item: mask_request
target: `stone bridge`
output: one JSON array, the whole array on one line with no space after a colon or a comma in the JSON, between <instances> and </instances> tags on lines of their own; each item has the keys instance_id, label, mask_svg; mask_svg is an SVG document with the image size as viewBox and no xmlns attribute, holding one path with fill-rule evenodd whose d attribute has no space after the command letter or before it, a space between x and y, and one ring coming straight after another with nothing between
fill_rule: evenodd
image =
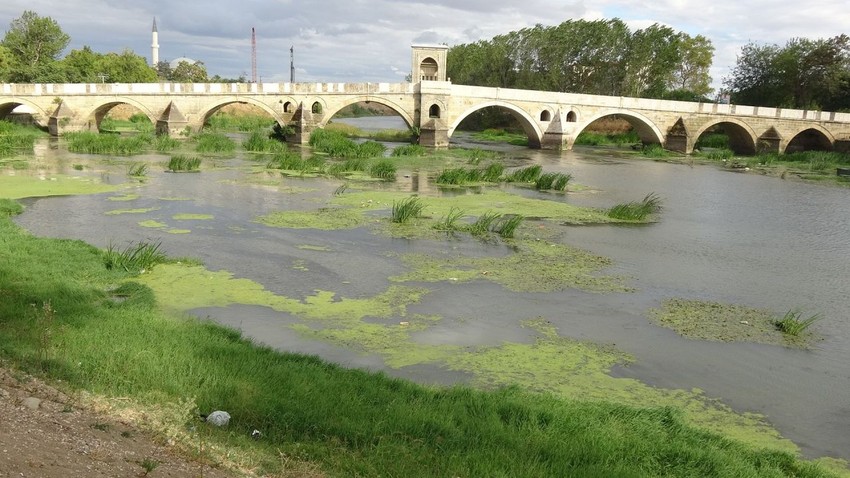
<instances>
[{"instance_id":1,"label":"stone bridge","mask_svg":"<svg viewBox=\"0 0 850 478\"><path fill-rule=\"evenodd\" d=\"M122 104L132 105L151 120L159 134L176 135L200 131L209 117L224 106L236 103L255 105L280 124L293 126L295 133L293 142L308 143L311 132L324 126L342 108L360 102L375 102L391 108L411 127L420 131L420 145L446 148L453 133L466 117L484 108L495 107L508 111L522 127L532 147L571 149L578 134L596 120L611 116L628 120L644 143L654 143L675 151L691 154L699 137L707 131L722 129L729 136L731 148L741 155L763 151L833 150L850 151L850 113L840 113L708 103L686 102L455 85L445 78L445 47L414 47L412 69L416 81L411 83L215 83L193 84L169 83L133 84L0 84L0 118L4 118L18 106L25 105L31 110L34 120L55 135L71 131L98 130L101 121L113 107Z\"/></svg>"}]
</instances>

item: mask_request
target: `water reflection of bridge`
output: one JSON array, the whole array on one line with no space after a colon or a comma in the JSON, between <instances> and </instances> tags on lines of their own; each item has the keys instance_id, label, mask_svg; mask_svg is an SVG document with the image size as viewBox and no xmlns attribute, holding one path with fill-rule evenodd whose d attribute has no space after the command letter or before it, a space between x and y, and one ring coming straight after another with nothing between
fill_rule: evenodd
<instances>
[{"instance_id":1,"label":"water reflection of bridge","mask_svg":"<svg viewBox=\"0 0 850 478\"><path fill-rule=\"evenodd\" d=\"M719 128L729 136L731 148L738 153L749 154L759 151L822 150L850 151L850 113L843 113L593 95L454 85L445 76L445 47L413 47L413 83L311 83L187 84L171 83L135 84L0 84L0 118L7 116L14 108L24 104L32 110L35 121L57 135L67 131L96 130L109 111L119 104L133 105L156 125L157 132L167 134L201 130L206 120L224 106L235 103L250 104L266 112L280 124L294 126L296 142L306 143L312 131L323 126L342 108L360 102L378 102L397 112L408 126L419 130L421 145L444 147L460 123L470 115L484 108L495 107L508 111L523 128L531 147L571 148L579 133L601 117L616 116L629 122L643 142L660 144L669 149L690 154L702 133Z\"/></svg>"}]
</instances>

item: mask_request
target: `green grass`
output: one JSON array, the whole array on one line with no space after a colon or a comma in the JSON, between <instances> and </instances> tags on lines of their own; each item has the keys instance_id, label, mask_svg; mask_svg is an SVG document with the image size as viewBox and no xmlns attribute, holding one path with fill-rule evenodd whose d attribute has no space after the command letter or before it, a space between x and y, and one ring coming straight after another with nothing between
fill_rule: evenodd
<instances>
[{"instance_id":1,"label":"green grass","mask_svg":"<svg viewBox=\"0 0 850 478\"><path fill-rule=\"evenodd\" d=\"M402 224L406 223L415 218L419 217L424 208L424 204L418 196L411 196L407 198L399 201L393 201L392 212L392 222Z\"/></svg>"},{"instance_id":2,"label":"green grass","mask_svg":"<svg viewBox=\"0 0 850 478\"><path fill-rule=\"evenodd\" d=\"M634 144L640 142L640 138L635 132L631 131L624 133L614 133L608 134L584 131L580 133L576 139L574 145L587 145L591 146L610 145L617 145Z\"/></svg>"},{"instance_id":3,"label":"green grass","mask_svg":"<svg viewBox=\"0 0 850 478\"><path fill-rule=\"evenodd\" d=\"M526 135L522 133L515 133L509 132L503 129L495 128L490 128L483 131L473 133L472 138L479 140L497 142L502 142L520 146L528 146L528 139Z\"/></svg>"},{"instance_id":4,"label":"green grass","mask_svg":"<svg viewBox=\"0 0 850 478\"><path fill-rule=\"evenodd\" d=\"M615 205L606 212L608 216L615 219L633 221L643 221L652 214L660 212L662 208L661 199L654 193L649 193L641 202L632 202Z\"/></svg>"},{"instance_id":5,"label":"green grass","mask_svg":"<svg viewBox=\"0 0 850 478\"><path fill-rule=\"evenodd\" d=\"M544 173L537 178L534 185L536 190L547 190L564 191L572 177L572 175L563 173Z\"/></svg>"},{"instance_id":6,"label":"green grass","mask_svg":"<svg viewBox=\"0 0 850 478\"><path fill-rule=\"evenodd\" d=\"M209 127L211 130L221 132L251 132L259 130L266 132L276 124L275 120L269 116L257 115L236 115L218 112L209 117L205 123L205 127Z\"/></svg>"},{"instance_id":7,"label":"green grass","mask_svg":"<svg viewBox=\"0 0 850 478\"><path fill-rule=\"evenodd\" d=\"M7 364L63 382L62 386L110 397L122 397L121 403L174 411L161 437L186 435L189 425L199 426L195 413L223 408L234 417L226 430L203 428L203 439L209 450L224 449L229 456L251 456L251 468L259 475L293 476L283 460L305 461L326 476L506 477L597 476L693 476L825 478L832 475L785 452L758 450L686 424L678 410L665 407L636 408L608 403L557 399L554 395L527 393L516 387L485 391L462 387L425 387L386 375L338 366L313 357L276 351L241 336L239 332L204 321L171 316L158 307L153 292L121 268L106 269L99 250L79 241L38 238L27 234L8 219L0 218L0 291L0 355ZM255 427L264 433L261 441L247 438ZM45 309L31 304L50 304L52 318L45 320ZM193 434L186 446L198 448L198 434Z\"/></svg>"},{"instance_id":8,"label":"green grass","mask_svg":"<svg viewBox=\"0 0 850 478\"><path fill-rule=\"evenodd\" d=\"M723 149L729 149L729 137L724 133L711 133L707 134L703 134L698 140L694 148L700 149L704 148Z\"/></svg>"},{"instance_id":9,"label":"green grass","mask_svg":"<svg viewBox=\"0 0 850 478\"><path fill-rule=\"evenodd\" d=\"M798 310L790 310L783 315L783 317L773 321L774 326L783 333L794 337L799 336L813 324L824 317L820 314L815 314L805 319L802 318L802 312Z\"/></svg>"},{"instance_id":10,"label":"green grass","mask_svg":"<svg viewBox=\"0 0 850 478\"><path fill-rule=\"evenodd\" d=\"M156 135L153 142L153 147L155 151L162 153L173 151L175 149L180 145L180 142L176 139L164 134Z\"/></svg>"},{"instance_id":11,"label":"green grass","mask_svg":"<svg viewBox=\"0 0 850 478\"><path fill-rule=\"evenodd\" d=\"M722 149L708 150L700 151L699 155L706 158L710 160L718 161L731 159L735 156L734 152L730 149L726 148L720 148Z\"/></svg>"},{"instance_id":12,"label":"green grass","mask_svg":"<svg viewBox=\"0 0 850 478\"><path fill-rule=\"evenodd\" d=\"M434 183L448 185L462 185L479 183L484 182L495 183L500 181L505 167L500 163L494 162L483 168L463 168L465 167L443 169L434 179Z\"/></svg>"},{"instance_id":13,"label":"green grass","mask_svg":"<svg viewBox=\"0 0 850 478\"><path fill-rule=\"evenodd\" d=\"M640 150L641 155L648 157L655 158L663 158L671 156L673 153L665 149L662 145L655 143L651 143L643 146Z\"/></svg>"},{"instance_id":14,"label":"green grass","mask_svg":"<svg viewBox=\"0 0 850 478\"><path fill-rule=\"evenodd\" d=\"M37 137L44 135L44 133L33 127L29 127L6 121L0 121L0 155L9 155L18 152L32 152L35 141Z\"/></svg>"},{"instance_id":15,"label":"green grass","mask_svg":"<svg viewBox=\"0 0 850 478\"><path fill-rule=\"evenodd\" d=\"M99 130L106 132L140 132L153 133L154 129L154 124L149 120L147 116L141 113L133 114L128 120L119 120L108 116L103 118L99 126Z\"/></svg>"},{"instance_id":16,"label":"green grass","mask_svg":"<svg viewBox=\"0 0 850 478\"><path fill-rule=\"evenodd\" d=\"M202 162L200 158L196 157L191 157L183 155L173 155L170 159L167 165L167 170L174 172L187 172L198 171Z\"/></svg>"},{"instance_id":17,"label":"green grass","mask_svg":"<svg viewBox=\"0 0 850 478\"><path fill-rule=\"evenodd\" d=\"M203 153L230 153L236 150L236 144L232 139L221 133L213 132L202 132L194 137L196 144L196 151Z\"/></svg>"},{"instance_id":18,"label":"green grass","mask_svg":"<svg viewBox=\"0 0 850 478\"><path fill-rule=\"evenodd\" d=\"M22 213L24 209L22 205L18 202L14 200L5 198L0 198L0 220L13 216L17 215Z\"/></svg>"},{"instance_id":19,"label":"green grass","mask_svg":"<svg viewBox=\"0 0 850 478\"><path fill-rule=\"evenodd\" d=\"M317 157L302 158L300 153L295 152L284 149L275 153L272 158L267 162L266 167L270 169L278 169L288 171L298 171L304 173L313 173L323 171L325 162L324 159Z\"/></svg>"},{"instance_id":20,"label":"green grass","mask_svg":"<svg viewBox=\"0 0 850 478\"><path fill-rule=\"evenodd\" d=\"M359 144L347 138L344 134L337 131L325 129L320 129L315 131L311 134L309 144L316 150L327 154L332 157L339 158L362 158L381 157L387 148L383 144L373 141L367 141Z\"/></svg>"}]
</instances>

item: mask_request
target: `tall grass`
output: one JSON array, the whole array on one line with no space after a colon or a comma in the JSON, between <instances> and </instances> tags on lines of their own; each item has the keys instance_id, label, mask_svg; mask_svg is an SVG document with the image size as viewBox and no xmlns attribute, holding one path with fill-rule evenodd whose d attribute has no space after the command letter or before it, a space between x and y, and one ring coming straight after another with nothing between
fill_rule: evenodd
<instances>
[{"instance_id":1,"label":"tall grass","mask_svg":"<svg viewBox=\"0 0 850 478\"><path fill-rule=\"evenodd\" d=\"M632 202L615 205L607 211L607 215L614 219L634 221L642 221L652 214L660 212L662 208L661 200L654 192L646 195L642 201L638 202Z\"/></svg>"},{"instance_id":2,"label":"tall grass","mask_svg":"<svg viewBox=\"0 0 850 478\"><path fill-rule=\"evenodd\" d=\"M8 155L21 150L28 152L32 152L36 138L43 133L33 128L23 126L6 121L0 121L0 155Z\"/></svg>"},{"instance_id":3,"label":"tall grass","mask_svg":"<svg viewBox=\"0 0 850 478\"><path fill-rule=\"evenodd\" d=\"M396 165L391 159L381 159L370 166L369 173L371 177L386 180L395 180L396 176Z\"/></svg>"},{"instance_id":4,"label":"tall grass","mask_svg":"<svg viewBox=\"0 0 850 478\"><path fill-rule=\"evenodd\" d=\"M468 228L473 235L483 235L491 231L491 229L500 219L503 216L497 212L487 211L477 218L475 222Z\"/></svg>"},{"instance_id":5,"label":"tall grass","mask_svg":"<svg viewBox=\"0 0 850 478\"><path fill-rule=\"evenodd\" d=\"M22 205L16 201L11 199L5 198L0 198L0 219L6 218L17 215L22 213L24 209Z\"/></svg>"},{"instance_id":6,"label":"tall grass","mask_svg":"<svg viewBox=\"0 0 850 478\"><path fill-rule=\"evenodd\" d=\"M409 145L404 145L396 147L392 152L391 155L395 157L422 156L428 155L428 150L424 147L418 144L411 144Z\"/></svg>"},{"instance_id":7,"label":"tall grass","mask_svg":"<svg viewBox=\"0 0 850 478\"><path fill-rule=\"evenodd\" d=\"M314 172L319 172L323 170L325 162L322 158L315 156L304 159L299 153L286 150L282 150L274 154L272 158L267 162L266 167L270 169L277 169L289 171L298 171L303 173Z\"/></svg>"},{"instance_id":8,"label":"tall grass","mask_svg":"<svg viewBox=\"0 0 850 478\"><path fill-rule=\"evenodd\" d=\"M513 238L516 230L520 226L524 219L523 215L516 215L502 216L492 227L492 231L504 238Z\"/></svg>"},{"instance_id":9,"label":"tall grass","mask_svg":"<svg viewBox=\"0 0 850 478\"><path fill-rule=\"evenodd\" d=\"M784 334L795 336L799 336L813 324L824 317L820 314L815 314L805 319L802 318L802 311L792 309L786 312L782 318L779 318L773 321L774 326Z\"/></svg>"},{"instance_id":10,"label":"tall grass","mask_svg":"<svg viewBox=\"0 0 850 478\"><path fill-rule=\"evenodd\" d=\"M458 224L461 219L465 215L465 211L456 207L451 207L447 214L432 226L435 229L448 232L460 230L464 228Z\"/></svg>"},{"instance_id":11,"label":"tall grass","mask_svg":"<svg viewBox=\"0 0 850 478\"><path fill-rule=\"evenodd\" d=\"M126 248L122 249L111 244L103 251L102 260L107 270L118 269L135 275L151 269L158 264L166 262L167 258L161 250L161 243L139 242L135 244L129 244Z\"/></svg>"},{"instance_id":12,"label":"tall grass","mask_svg":"<svg viewBox=\"0 0 850 478\"><path fill-rule=\"evenodd\" d=\"M312 133L310 139L309 144L316 150L338 158L366 158L382 156L387 147L374 141L368 141L358 144L347 138L340 132L323 129L319 129Z\"/></svg>"},{"instance_id":13,"label":"tall grass","mask_svg":"<svg viewBox=\"0 0 850 478\"><path fill-rule=\"evenodd\" d=\"M473 133L472 137L477 140L507 143L520 146L528 146L528 137L523 133L513 133L500 128L489 128L482 131Z\"/></svg>"},{"instance_id":14,"label":"tall grass","mask_svg":"<svg viewBox=\"0 0 850 478\"><path fill-rule=\"evenodd\" d=\"M707 134L703 134L698 140L695 147L700 149L705 148L725 149L729 149L729 137L724 133L711 133Z\"/></svg>"},{"instance_id":15,"label":"tall grass","mask_svg":"<svg viewBox=\"0 0 850 478\"><path fill-rule=\"evenodd\" d=\"M572 177L572 175L563 173L546 173L540 175L535 182L535 189L540 190L547 190L564 191Z\"/></svg>"},{"instance_id":16,"label":"tall grass","mask_svg":"<svg viewBox=\"0 0 850 478\"><path fill-rule=\"evenodd\" d=\"M146 176L148 171L148 167L147 163L141 162L133 162L128 168L128 176L133 177L142 177Z\"/></svg>"},{"instance_id":17,"label":"tall grass","mask_svg":"<svg viewBox=\"0 0 850 478\"><path fill-rule=\"evenodd\" d=\"M553 476L761 476L829 477L829 473L788 453L752 447L690 426L681 413L669 407L636 408L600 401L559 399L553 394L533 394L514 387L485 391L464 387L425 387L389 376L335 365L313 356L285 353L261 346L238 332L209 322L171 316L159 307L153 290L131 279L121 266L107 270L97 249L78 241L47 239L25 234L8 219L0 218L0 289L3 293L0 302L0 355L7 364L60 381L73 390L84 390L172 413L162 432L179 440L191 426L200 427L196 413L224 409L234 417L226 430L203 428L203 442L234 457L250 457L251 468L263 476L301 476L286 466L305 458L321 470L309 476L397 476L401 477L488 476L548 477ZM51 304L54 352L45 355L38 315L45 312L31 304ZM254 428L263 431L261 440L247 440ZM108 300L119 295L124 301Z\"/></svg>"},{"instance_id":18,"label":"tall grass","mask_svg":"<svg viewBox=\"0 0 850 478\"><path fill-rule=\"evenodd\" d=\"M68 142L68 148L70 152L93 154L105 154L128 155L138 154L150 148L154 140L154 134L141 134L130 136L122 136L115 134L103 134L92 132L72 132L62 135Z\"/></svg>"},{"instance_id":19,"label":"tall grass","mask_svg":"<svg viewBox=\"0 0 850 478\"><path fill-rule=\"evenodd\" d=\"M167 165L167 170L173 172L190 172L199 171L201 159L197 157L190 157L183 155L173 155L170 159Z\"/></svg>"},{"instance_id":20,"label":"tall grass","mask_svg":"<svg viewBox=\"0 0 850 478\"><path fill-rule=\"evenodd\" d=\"M153 144L155 151L163 153L172 151L179 146L180 142L176 139L164 134L156 135Z\"/></svg>"},{"instance_id":21,"label":"tall grass","mask_svg":"<svg viewBox=\"0 0 850 478\"><path fill-rule=\"evenodd\" d=\"M640 138L636 132L632 131L621 133L612 133L608 134L602 133L584 131L579 134L575 141L574 145L588 145L592 146L607 145L617 145L634 144L640 142Z\"/></svg>"},{"instance_id":22,"label":"tall grass","mask_svg":"<svg viewBox=\"0 0 850 478\"><path fill-rule=\"evenodd\" d=\"M513 171L504 177L504 181L509 182L522 182L527 183L536 182L542 173L542 166L538 165L534 165L518 169Z\"/></svg>"},{"instance_id":23,"label":"tall grass","mask_svg":"<svg viewBox=\"0 0 850 478\"><path fill-rule=\"evenodd\" d=\"M245 150L251 152L256 152L267 153L280 151L286 149L285 144L269 137L268 133L260 130L253 130L243 142L242 145Z\"/></svg>"},{"instance_id":24,"label":"tall grass","mask_svg":"<svg viewBox=\"0 0 850 478\"><path fill-rule=\"evenodd\" d=\"M202 132L194 137L196 144L196 151L203 153L230 153L236 150L236 142L224 134L215 132Z\"/></svg>"},{"instance_id":25,"label":"tall grass","mask_svg":"<svg viewBox=\"0 0 850 478\"><path fill-rule=\"evenodd\" d=\"M407 198L399 201L393 201L392 214L392 222L402 224L406 223L415 218L419 217L424 208L424 204L418 196L411 196Z\"/></svg>"},{"instance_id":26,"label":"tall grass","mask_svg":"<svg viewBox=\"0 0 850 478\"><path fill-rule=\"evenodd\" d=\"M215 131L229 131L250 132L260 130L268 131L277 122L269 116L257 115L237 115L218 112L207 118L205 125Z\"/></svg>"},{"instance_id":27,"label":"tall grass","mask_svg":"<svg viewBox=\"0 0 850 478\"><path fill-rule=\"evenodd\" d=\"M665 149L662 145L655 143L651 143L642 146L640 150L641 155L648 157L655 158L663 158L671 156L673 153Z\"/></svg>"},{"instance_id":28,"label":"tall grass","mask_svg":"<svg viewBox=\"0 0 850 478\"><path fill-rule=\"evenodd\" d=\"M451 185L462 185L483 182L499 182L505 167L500 163L492 163L483 168L451 168L442 170L433 181L438 184Z\"/></svg>"}]
</instances>

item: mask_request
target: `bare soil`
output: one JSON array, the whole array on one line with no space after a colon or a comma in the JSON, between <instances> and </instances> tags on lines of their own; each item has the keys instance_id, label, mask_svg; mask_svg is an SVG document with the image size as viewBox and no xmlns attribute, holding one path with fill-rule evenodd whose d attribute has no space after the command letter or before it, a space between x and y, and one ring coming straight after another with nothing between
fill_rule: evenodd
<instances>
[{"instance_id":1,"label":"bare soil","mask_svg":"<svg viewBox=\"0 0 850 478\"><path fill-rule=\"evenodd\" d=\"M47 478L142 477L230 477L235 475L177 455L175 451L147 434L117 420L77 406L71 397L39 380L5 368L0 368L0 478L22 477Z\"/></svg>"}]
</instances>

